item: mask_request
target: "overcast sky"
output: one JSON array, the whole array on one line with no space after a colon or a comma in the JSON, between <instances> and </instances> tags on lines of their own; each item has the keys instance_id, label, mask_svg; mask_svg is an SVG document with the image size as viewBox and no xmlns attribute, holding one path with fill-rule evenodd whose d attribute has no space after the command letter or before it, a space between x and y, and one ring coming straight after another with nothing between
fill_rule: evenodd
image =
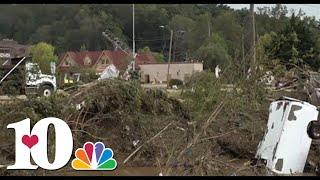
<instances>
[{"instance_id":1,"label":"overcast sky","mask_svg":"<svg viewBox=\"0 0 320 180\"><path fill-rule=\"evenodd\" d=\"M291 15L290 11L291 12L290 10L293 9L297 12L298 12L300 8L301 8L303 12L305 12L307 16L315 16L318 21L320 18L320 4L282 4L286 6L287 6L288 11ZM250 4L226 4L232 8L237 9L245 8L249 9ZM274 4L255 4L255 9L257 9L257 7L262 7L266 6L269 7L273 7L276 5Z\"/></svg>"}]
</instances>

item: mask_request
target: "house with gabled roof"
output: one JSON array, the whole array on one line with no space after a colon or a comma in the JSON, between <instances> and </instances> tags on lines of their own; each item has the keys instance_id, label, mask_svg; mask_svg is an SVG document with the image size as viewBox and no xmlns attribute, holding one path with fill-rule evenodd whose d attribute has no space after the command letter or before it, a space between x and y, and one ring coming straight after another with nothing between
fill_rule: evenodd
<instances>
[{"instance_id":1,"label":"house with gabled roof","mask_svg":"<svg viewBox=\"0 0 320 180\"><path fill-rule=\"evenodd\" d=\"M71 52L67 52L63 54L59 57L59 62L57 68L60 73L64 75L64 79L68 79L72 76L75 76L78 81L80 76L84 69L93 71L97 74L101 74L108 65L113 64L120 72L124 72L127 68L131 60L131 56L120 50L113 51L107 50L103 51L93 51ZM135 59L135 66L138 70L142 64L155 63L156 61L154 57L151 53L138 53Z\"/></svg>"}]
</instances>

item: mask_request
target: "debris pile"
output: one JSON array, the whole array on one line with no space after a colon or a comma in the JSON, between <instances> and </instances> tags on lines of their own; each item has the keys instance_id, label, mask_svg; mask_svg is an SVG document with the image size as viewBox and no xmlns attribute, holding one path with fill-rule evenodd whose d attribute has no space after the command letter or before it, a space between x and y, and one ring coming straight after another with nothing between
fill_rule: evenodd
<instances>
[{"instance_id":1,"label":"debris pile","mask_svg":"<svg viewBox=\"0 0 320 180\"><path fill-rule=\"evenodd\" d=\"M266 169L253 164L251 160L254 158L259 142L263 137L268 119L270 101L267 97L275 94L269 92L262 83L256 83L256 79L251 78L240 81L230 86L231 91L220 90L223 85L222 80L216 78L213 72L194 73L181 89L181 93L173 97L168 96L168 92L158 89L142 88L139 82L114 79L108 79L89 83L78 86L66 92L59 92L48 98L31 98L27 100L17 100L0 108L1 131L11 133L0 133L0 139L6 146L0 146L1 157L5 157L6 164L11 164L14 160L13 132L6 129L6 125L28 117L32 120L32 124L41 119L50 116L57 117L66 121L72 129L75 147L80 147L87 141L101 141L112 148L116 157L118 164L123 167L157 167L162 175L267 175ZM312 144L306 167L306 172L315 172L320 160L315 157L315 152L320 150L319 145ZM12 172L1 169L1 174L7 174ZM49 157L54 151L49 146ZM37 170L36 174L46 173L41 170ZM283 92L282 96L287 94L290 92Z\"/></svg>"},{"instance_id":2,"label":"debris pile","mask_svg":"<svg viewBox=\"0 0 320 180\"><path fill-rule=\"evenodd\" d=\"M186 121L190 118L188 110L177 100L170 98L163 92L159 90L143 90L138 82L107 79L83 88L81 88L69 95L60 94L56 94L48 98L32 98L25 101L18 100L0 109L1 130L7 133L1 133L0 137L3 143L9 145L4 147L0 147L1 156L5 156L5 160L6 164L11 164L14 160L14 141L11 130L6 129L7 124L23 120L27 117L31 119L33 125L39 120L45 117L56 117L65 120L72 129L74 138L74 146L79 147L88 140L93 141L101 141L114 149L118 162L122 161L139 146L144 144L144 148L140 151L140 155L129 161L126 165L151 166L155 165L158 155L165 147L160 148L158 143L145 143L152 137L169 124L175 124L183 129L186 125ZM160 136L168 143L173 143L172 139L181 135L179 129L177 134L175 129L170 126L166 132ZM82 107L78 109L76 108L78 103L82 103Z\"/></svg>"}]
</instances>

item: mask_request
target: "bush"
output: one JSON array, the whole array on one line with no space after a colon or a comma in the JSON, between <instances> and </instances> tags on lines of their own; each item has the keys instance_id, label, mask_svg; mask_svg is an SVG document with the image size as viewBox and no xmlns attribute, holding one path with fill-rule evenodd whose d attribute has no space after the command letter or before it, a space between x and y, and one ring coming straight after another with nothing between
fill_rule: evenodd
<instances>
[{"instance_id":1,"label":"bush","mask_svg":"<svg viewBox=\"0 0 320 180\"><path fill-rule=\"evenodd\" d=\"M169 82L169 86L172 87L174 85L178 86L182 86L183 85L183 81L179 79L171 79Z\"/></svg>"},{"instance_id":2,"label":"bush","mask_svg":"<svg viewBox=\"0 0 320 180\"><path fill-rule=\"evenodd\" d=\"M189 106L194 112L198 112L201 114L205 112L211 112L213 107L215 106L218 101L219 103L224 94L225 93L220 91L220 81L218 81L215 77L214 73L209 71L202 71L204 72L200 72L194 73L185 83L185 87L188 89L181 94L185 98L187 106Z\"/></svg>"},{"instance_id":3,"label":"bush","mask_svg":"<svg viewBox=\"0 0 320 180\"><path fill-rule=\"evenodd\" d=\"M140 75L138 71L136 69L135 71L131 70L129 71L130 77L132 80L139 80L140 79Z\"/></svg>"},{"instance_id":4,"label":"bush","mask_svg":"<svg viewBox=\"0 0 320 180\"><path fill-rule=\"evenodd\" d=\"M80 81L84 83L88 83L98 79L99 78L99 74L98 76L95 72L89 71L90 72L82 73L80 77Z\"/></svg>"},{"instance_id":5,"label":"bush","mask_svg":"<svg viewBox=\"0 0 320 180\"><path fill-rule=\"evenodd\" d=\"M23 94L24 92L25 80L25 76L24 71L20 68L18 68L10 74L0 85L0 95L6 94L7 95L16 95ZM1 68L0 73L0 78L4 77L7 71L3 71Z\"/></svg>"}]
</instances>

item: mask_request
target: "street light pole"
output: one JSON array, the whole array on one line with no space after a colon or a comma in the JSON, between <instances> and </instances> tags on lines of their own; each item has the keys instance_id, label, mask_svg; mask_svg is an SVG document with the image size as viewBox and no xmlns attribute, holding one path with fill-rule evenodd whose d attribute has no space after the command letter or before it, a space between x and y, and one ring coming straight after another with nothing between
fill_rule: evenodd
<instances>
[{"instance_id":1,"label":"street light pole","mask_svg":"<svg viewBox=\"0 0 320 180\"><path fill-rule=\"evenodd\" d=\"M165 44L165 39L164 34L165 36L164 31L162 28L162 54L164 54Z\"/></svg>"},{"instance_id":2,"label":"street light pole","mask_svg":"<svg viewBox=\"0 0 320 180\"><path fill-rule=\"evenodd\" d=\"M256 67L256 49L255 45L256 46L255 42L256 38L255 25L255 19L254 8L254 4L250 4L251 17L252 19L251 18L252 30L252 52L253 50L252 58L252 62L251 69L252 67L252 72L255 73Z\"/></svg>"},{"instance_id":3,"label":"street light pole","mask_svg":"<svg viewBox=\"0 0 320 180\"><path fill-rule=\"evenodd\" d=\"M162 54L166 53L165 52L166 43L165 39L165 35L164 30L165 30L165 26L161 25L158 27L162 29Z\"/></svg>"},{"instance_id":4,"label":"street light pole","mask_svg":"<svg viewBox=\"0 0 320 180\"><path fill-rule=\"evenodd\" d=\"M168 62L167 77L167 88L169 88L169 72L171 59L171 55L172 43L173 34L173 30L170 30L170 41L169 56Z\"/></svg>"},{"instance_id":5,"label":"street light pole","mask_svg":"<svg viewBox=\"0 0 320 180\"><path fill-rule=\"evenodd\" d=\"M134 11L135 11L134 7L134 3L132 6L133 12L133 36L132 34L133 38L133 50L132 54L133 62L133 71L135 71L135 24L134 19L135 21L135 16Z\"/></svg>"}]
</instances>

